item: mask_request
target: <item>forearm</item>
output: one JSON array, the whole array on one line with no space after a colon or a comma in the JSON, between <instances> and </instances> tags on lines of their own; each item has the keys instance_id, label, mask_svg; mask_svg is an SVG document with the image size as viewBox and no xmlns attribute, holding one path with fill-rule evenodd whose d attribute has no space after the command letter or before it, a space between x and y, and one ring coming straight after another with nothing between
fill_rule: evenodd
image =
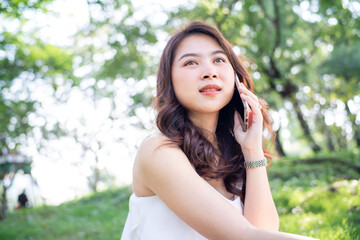
<instances>
[{"instance_id":1,"label":"forearm","mask_svg":"<svg viewBox=\"0 0 360 240\"><path fill-rule=\"evenodd\" d=\"M272 197L268 179L266 169L266 167L258 167L256 168L251 168L246 170L246 190L244 206L244 216L255 226L259 228L275 230L279 230L279 221L278 216L274 202ZM244 152L244 156L246 161L254 161L262 159L264 157L262 149L257 151Z\"/></svg>"}]
</instances>

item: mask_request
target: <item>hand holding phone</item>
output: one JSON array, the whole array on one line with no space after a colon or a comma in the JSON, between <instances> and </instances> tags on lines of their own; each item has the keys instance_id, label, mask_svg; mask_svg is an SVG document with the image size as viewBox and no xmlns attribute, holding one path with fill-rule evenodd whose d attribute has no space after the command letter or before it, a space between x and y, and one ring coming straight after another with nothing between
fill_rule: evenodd
<instances>
[{"instance_id":1,"label":"hand holding phone","mask_svg":"<svg viewBox=\"0 0 360 240\"><path fill-rule=\"evenodd\" d=\"M247 102L241 99L239 90L240 86L240 82L237 74L235 72L235 86L236 90L235 92L238 98L235 102L235 107L236 111L238 111L240 115L240 123L243 131L246 132L249 126L249 106Z\"/></svg>"}]
</instances>

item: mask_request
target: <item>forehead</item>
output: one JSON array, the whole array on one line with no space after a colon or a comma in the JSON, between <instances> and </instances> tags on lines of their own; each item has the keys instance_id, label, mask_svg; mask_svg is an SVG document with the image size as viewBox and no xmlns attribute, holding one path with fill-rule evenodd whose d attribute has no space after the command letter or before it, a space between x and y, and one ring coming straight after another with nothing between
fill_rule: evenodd
<instances>
[{"instance_id":1,"label":"forehead","mask_svg":"<svg viewBox=\"0 0 360 240\"><path fill-rule=\"evenodd\" d=\"M188 36L181 41L176 50L175 54L178 58L180 54L189 53L189 52L194 53L200 54L210 52L212 52L216 50L223 50L222 48L217 41L213 38L207 35L201 34L196 34Z\"/></svg>"}]
</instances>

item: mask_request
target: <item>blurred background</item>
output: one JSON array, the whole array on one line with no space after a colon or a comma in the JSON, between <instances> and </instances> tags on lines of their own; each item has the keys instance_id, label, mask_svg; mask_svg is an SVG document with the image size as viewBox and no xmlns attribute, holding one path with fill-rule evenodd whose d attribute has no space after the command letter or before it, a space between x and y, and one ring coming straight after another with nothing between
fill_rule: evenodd
<instances>
[{"instance_id":1,"label":"blurred background","mask_svg":"<svg viewBox=\"0 0 360 240\"><path fill-rule=\"evenodd\" d=\"M128 207L127 203L132 175L132 164L138 146L144 138L156 130L153 122L155 113L150 103L155 93L157 67L162 50L173 31L191 20L203 20L217 27L231 43L235 52L243 59L254 80L256 93L268 102L273 121L273 128L277 134L274 142L268 145L276 155L269 169L270 182L281 219L281 230L327 239L360 239L360 18L360 2L347 0L330 1L326 0L200 0L196 1L134 0L0 0L0 174L1 178L0 239L116 239L120 238ZM20 209L19 197L23 192L27 198L26 206Z\"/></svg>"}]
</instances>

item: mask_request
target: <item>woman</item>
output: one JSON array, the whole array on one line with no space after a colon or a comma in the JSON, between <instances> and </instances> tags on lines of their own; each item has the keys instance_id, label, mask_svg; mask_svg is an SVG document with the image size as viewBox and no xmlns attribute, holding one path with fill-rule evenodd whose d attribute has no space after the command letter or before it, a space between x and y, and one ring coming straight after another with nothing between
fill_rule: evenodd
<instances>
[{"instance_id":1,"label":"woman","mask_svg":"<svg viewBox=\"0 0 360 240\"><path fill-rule=\"evenodd\" d=\"M311 239L306 237L278 232L279 222L277 212L271 194L266 171L266 160L262 144L263 124L270 129L270 123L265 101L260 101L253 93L253 82L239 59L233 51L231 46L217 29L205 23L199 22L192 22L168 41L161 58L157 79L157 87L156 108L158 113L156 120L160 133L144 140L140 147L134 164L133 177L133 193L130 199L130 209L122 236L122 240L147 239L164 239L169 240L192 239ZM234 104L241 104L236 101L235 74L244 82L238 89L242 99L248 103L251 109L250 119L251 124L245 133L240 126L239 115L234 109Z\"/></svg>"}]
</instances>

